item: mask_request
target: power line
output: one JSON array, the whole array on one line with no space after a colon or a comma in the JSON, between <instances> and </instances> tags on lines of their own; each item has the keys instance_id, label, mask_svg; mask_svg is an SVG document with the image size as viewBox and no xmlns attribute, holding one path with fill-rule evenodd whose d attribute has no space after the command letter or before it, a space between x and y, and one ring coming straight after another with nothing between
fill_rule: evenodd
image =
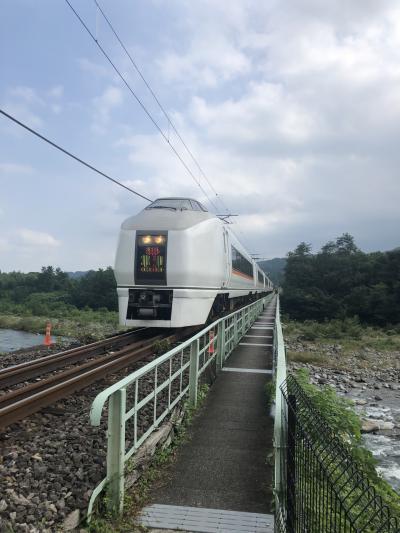
<instances>
[{"instance_id":1,"label":"power line","mask_svg":"<svg viewBox=\"0 0 400 533\"><path fill-rule=\"evenodd\" d=\"M122 48L126 54L134 68L144 83L151 94L170 125L174 131L189 155L206 181L218 200L219 200L224 209L229 213L229 210L203 170L195 156L187 145L172 121L168 113L153 90L149 83L144 76L137 64L132 57L110 20L107 16L97 0L93 0L95 4Z\"/></svg>"},{"instance_id":2,"label":"power line","mask_svg":"<svg viewBox=\"0 0 400 533\"><path fill-rule=\"evenodd\" d=\"M151 121L156 128L170 147L173 152L201 190L212 206L217 210L216 206L195 176L182 157L171 143L157 122L140 99L136 94L126 79L122 74L101 45L78 13L71 4L69 0L64 0L68 5L79 21L95 43L120 78Z\"/></svg>"},{"instance_id":3,"label":"power line","mask_svg":"<svg viewBox=\"0 0 400 533\"><path fill-rule=\"evenodd\" d=\"M7 118L20 126L42 140L71 158L116 184L123 188L147 201L151 202L154 201L125 185L116 179L108 175L70 152L25 124L6 112L0 108L0 113Z\"/></svg>"}]
</instances>

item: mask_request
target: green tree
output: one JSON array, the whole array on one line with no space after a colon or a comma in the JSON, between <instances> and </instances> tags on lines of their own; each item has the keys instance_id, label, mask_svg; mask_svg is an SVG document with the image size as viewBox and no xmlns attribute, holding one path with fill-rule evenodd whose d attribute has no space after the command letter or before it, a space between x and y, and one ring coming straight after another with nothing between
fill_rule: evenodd
<instances>
[{"instance_id":1,"label":"green tree","mask_svg":"<svg viewBox=\"0 0 400 533\"><path fill-rule=\"evenodd\" d=\"M345 233L334 241L327 242L318 253L312 254L310 245L302 242L293 252L289 252L286 265L282 299L283 308L291 317L303 320L308 319L320 320L358 316L364 322L377 325L396 324L400 322L400 250L394 250L386 253L378 252L365 254L356 245L354 239L350 234Z\"/></svg>"}]
</instances>

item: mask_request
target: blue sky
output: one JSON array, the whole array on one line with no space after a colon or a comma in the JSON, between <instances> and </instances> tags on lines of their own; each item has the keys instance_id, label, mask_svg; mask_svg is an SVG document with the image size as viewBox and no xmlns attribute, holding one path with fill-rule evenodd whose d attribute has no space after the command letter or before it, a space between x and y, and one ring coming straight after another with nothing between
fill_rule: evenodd
<instances>
[{"instance_id":1,"label":"blue sky","mask_svg":"<svg viewBox=\"0 0 400 533\"><path fill-rule=\"evenodd\" d=\"M356 0L349 2L306 0L257 1L237 0L229 4L229 11L222 2L173 0L119 1L100 3L223 200L239 216L235 221L241 239L249 250L269 257L282 256L304 239L316 248L347 230L364 250L389 249L400 245L399 231L400 37L400 6L394 1ZM7 0L2 3L0 23L0 107L78 155L151 198L168 195L191 196L208 202L79 24L64 0ZM0 270L36 270L47 263L73 271L113 264L118 229L123 219L144 207L145 203L60 154L0 116ZM71 1L163 128L167 132L166 121L96 9L92 0ZM175 137L170 138L212 198L212 192Z\"/></svg>"}]
</instances>

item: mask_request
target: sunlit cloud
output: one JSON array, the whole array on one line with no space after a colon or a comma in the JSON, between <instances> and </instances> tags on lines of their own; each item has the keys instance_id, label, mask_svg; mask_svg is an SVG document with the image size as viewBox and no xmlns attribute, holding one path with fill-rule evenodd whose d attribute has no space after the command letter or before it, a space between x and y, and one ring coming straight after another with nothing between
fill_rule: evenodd
<instances>
[{"instance_id":1,"label":"sunlit cloud","mask_svg":"<svg viewBox=\"0 0 400 533\"><path fill-rule=\"evenodd\" d=\"M57 247L61 245L61 242L48 233L44 232L37 231L25 228L23 228L16 231L16 235L19 239L21 243L27 245L35 247Z\"/></svg>"}]
</instances>

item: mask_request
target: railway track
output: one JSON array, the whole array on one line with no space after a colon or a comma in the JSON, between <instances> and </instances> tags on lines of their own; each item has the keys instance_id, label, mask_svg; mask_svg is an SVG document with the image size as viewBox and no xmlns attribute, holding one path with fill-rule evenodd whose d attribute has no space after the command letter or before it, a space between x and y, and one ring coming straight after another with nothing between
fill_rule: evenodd
<instances>
[{"instance_id":1,"label":"railway track","mask_svg":"<svg viewBox=\"0 0 400 533\"><path fill-rule=\"evenodd\" d=\"M165 340L171 343L177 342L194 330L186 327L184 331L174 332L157 332L153 329L143 329L130 332L84 346L40 358L36 360L6 368L0 371L0 388L21 384L18 388L11 389L0 397L0 428L4 428L77 391L105 377L147 357L152 355L155 342L159 340ZM33 382L26 385L26 381L40 377ZM48 376L48 374L55 371L58 373Z\"/></svg>"},{"instance_id":2,"label":"railway track","mask_svg":"<svg viewBox=\"0 0 400 533\"><path fill-rule=\"evenodd\" d=\"M7 367L0 370L0 389L5 389L12 386L35 378L49 372L55 371L68 365L73 364L91 357L99 356L133 343L136 340L144 339L150 335L153 330L142 328L140 330L132 331L71 349L41 357L34 360Z\"/></svg>"}]
</instances>

